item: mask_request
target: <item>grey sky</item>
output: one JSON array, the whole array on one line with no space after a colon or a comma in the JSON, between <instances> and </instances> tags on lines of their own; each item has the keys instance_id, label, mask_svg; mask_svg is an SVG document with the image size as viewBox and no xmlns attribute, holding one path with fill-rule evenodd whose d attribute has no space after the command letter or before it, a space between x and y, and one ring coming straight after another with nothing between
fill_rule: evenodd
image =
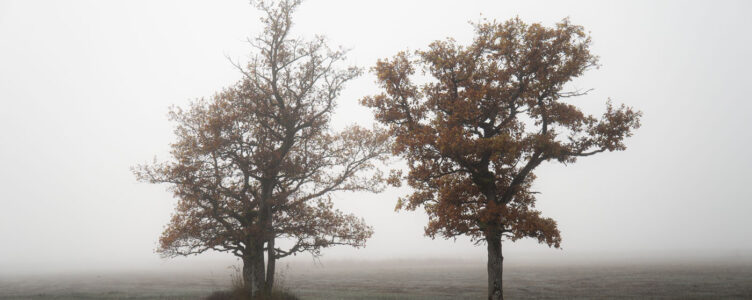
<instances>
[{"instance_id":1,"label":"grey sky","mask_svg":"<svg viewBox=\"0 0 752 300\"><path fill-rule=\"evenodd\" d=\"M602 68L586 73L573 87L596 89L589 95L573 101L591 113L600 113L608 97L644 111L643 126L627 143L629 150L585 158L573 165L547 164L538 169L539 209L559 222L565 250L552 250L531 241L504 244L508 260L533 254L558 260L590 253L618 256L678 253L682 254L737 255L752 251L752 189L752 160L748 150L752 143L752 105L746 89L752 79L750 1L662 2L638 1L340 1L308 0L296 15L295 35L326 34L331 44L351 48L350 62L365 67L400 50L424 48L430 41L450 37L469 42L473 33L468 21L482 18L504 20L518 15L525 21L551 25L565 17L591 31L594 52L601 57ZM27 268L54 270L164 265L153 250L175 202L163 186L137 183L128 167L153 159L167 159L168 143L172 141L172 124L165 118L169 105L185 105L190 99L207 96L241 77L224 56L244 61L251 49L243 40L259 31L258 13L245 1L0 1L0 270ZM337 194L337 207L364 217L377 232L365 249L337 248L325 251L323 261L344 258L375 259L418 257L484 259L485 248L471 245L467 240L431 240L422 236L426 218L421 211L394 213L395 199L407 189L393 189L381 194ZM340 99L334 126L372 123L371 113L356 103L360 97L377 92L372 73L351 82ZM229 253L195 259L228 258Z\"/></svg>"}]
</instances>

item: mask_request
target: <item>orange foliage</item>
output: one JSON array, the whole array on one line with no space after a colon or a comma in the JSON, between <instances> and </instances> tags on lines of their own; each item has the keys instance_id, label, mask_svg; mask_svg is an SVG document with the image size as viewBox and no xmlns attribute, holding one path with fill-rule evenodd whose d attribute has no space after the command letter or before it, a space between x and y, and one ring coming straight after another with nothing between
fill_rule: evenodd
<instances>
[{"instance_id":1,"label":"orange foliage","mask_svg":"<svg viewBox=\"0 0 752 300\"><path fill-rule=\"evenodd\" d=\"M337 191L379 191L383 189L383 176L374 163L387 157L389 150L388 135L382 131L352 126L339 133L329 129L329 122L337 98L346 83L362 73L355 67L341 67L346 51L328 48L322 36L310 41L289 37L292 13L301 1L282 0L272 4L255 0L256 6L266 13L262 20L266 27L259 37L249 41L258 53L246 66L236 65L244 76L242 80L209 98L195 101L186 109L174 108L169 116L177 125L175 131L177 139L172 145L171 161L137 167L134 171L140 180L155 183L168 183L178 201L176 210L160 239L159 252L167 256L198 254L210 250L231 252L244 259L244 280L257 286L264 285L263 256L267 252L269 266L266 285L273 279L275 259L305 251L318 255L321 248L337 245L363 246L373 231L361 219L333 208L329 195ZM281 248L273 242L279 238L291 239L294 243L288 248Z\"/></svg>"},{"instance_id":2,"label":"orange foliage","mask_svg":"<svg viewBox=\"0 0 752 300\"><path fill-rule=\"evenodd\" d=\"M491 22L475 24L476 36L471 45L463 46L450 39L431 43L427 49L413 53L401 52L389 59L379 60L373 69L383 90L380 94L363 98L362 104L372 108L378 121L388 126L395 139L393 153L407 159L409 173L403 177L415 192L399 201L397 207L412 210L422 205L430 217L426 235L449 237L468 235L479 241L494 236L502 235L514 240L530 236L550 246L560 247L561 237L554 220L543 217L535 208L535 193L530 189L534 178L533 170L543 162L552 160L572 164L577 158L605 151L625 150L623 140L639 127L640 112L624 106L614 107L609 102L605 114L599 118L587 115L564 100L587 93L578 91L564 92L565 84L597 65L597 58L590 53L590 39L581 26L573 25L566 19L552 28L513 19L503 23ZM430 77L428 83L416 84L414 79L418 69ZM398 184L400 174L393 174L390 183Z\"/></svg>"}]
</instances>

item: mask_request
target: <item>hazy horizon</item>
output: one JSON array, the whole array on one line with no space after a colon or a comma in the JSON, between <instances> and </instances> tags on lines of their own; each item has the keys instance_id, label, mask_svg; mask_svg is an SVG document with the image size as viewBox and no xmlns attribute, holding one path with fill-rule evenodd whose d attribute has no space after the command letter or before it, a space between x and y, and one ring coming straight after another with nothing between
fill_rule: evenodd
<instances>
[{"instance_id":1,"label":"hazy horizon","mask_svg":"<svg viewBox=\"0 0 752 300\"><path fill-rule=\"evenodd\" d=\"M665 259L749 262L752 251L752 189L752 158L748 155L752 140L752 103L745 88L751 77L752 20L746 16L752 3L744 1L692 2L676 1L656 2L550 1L546 2L496 1L383 1L305 0L296 15L293 35L311 38L315 33L327 36L329 45L350 48L349 63L365 68L404 49L423 49L432 41L452 37L463 43L472 39L472 27L467 23L483 18L505 20L518 15L522 20L550 25L566 17L591 33L594 53L600 57L601 68L588 72L570 86L595 91L573 101L587 112L600 114L608 98L642 110L643 126L626 142L628 150L581 159L573 165L546 163L537 170L538 209L558 222L563 237L562 250L551 249L532 240L504 243L505 263L545 261L556 263L595 261L610 262ZM153 249L176 204L166 187L137 182L129 167L145 162L168 159L169 143L175 139L166 113L171 105L186 107L190 100L208 96L241 78L226 57L245 62L252 48L244 41L260 31L259 13L245 0L208 2L151 1L0 1L0 188L0 274L142 269L233 262L232 254L213 253L166 262ZM420 208L414 212L393 212L397 198L410 190L392 188L380 194L341 193L333 197L337 208L363 217L376 232L365 248L336 247L324 250L321 261L427 259L485 261L485 245L475 246L466 238L433 240L422 235L427 218ZM356 101L377 91L373 74L367 73L348 84L339 100L332 127L341 128L352 123L368 126L374 122L371 112ZM309 254L280 262L310 260Z\"/></svg>"}]
</instances>

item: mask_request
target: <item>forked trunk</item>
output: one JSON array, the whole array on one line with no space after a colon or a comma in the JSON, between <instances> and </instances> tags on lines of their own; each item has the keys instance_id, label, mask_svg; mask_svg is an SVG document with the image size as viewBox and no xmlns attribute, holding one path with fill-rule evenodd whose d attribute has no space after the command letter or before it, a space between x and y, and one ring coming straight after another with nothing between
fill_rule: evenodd
<instances>
[{"instance_id":1,"label":"forked trunk","mask_svg":"<svg viewBox=\"0 0 752 300\"><path fill-rule=\"evenodd\" d=\"M275 257L274 246L275 242L273 237L267 242L267 267L266 278L265 291L270 294L273 289L276 261Z\"/></svg>"},{"instance_id":2,"label":"forked trunk","mask_svg":"<svg viewBox=\"0 0 752 300\"><path fill-rule=\"evenodd\" d=\"M503 298L502 273L503 275L503 260L501 244L501 233L492 232L487 234L486 238L488 255L487 271L488 273L488 300L502 300Z\"/></svg>"}]
</instances>

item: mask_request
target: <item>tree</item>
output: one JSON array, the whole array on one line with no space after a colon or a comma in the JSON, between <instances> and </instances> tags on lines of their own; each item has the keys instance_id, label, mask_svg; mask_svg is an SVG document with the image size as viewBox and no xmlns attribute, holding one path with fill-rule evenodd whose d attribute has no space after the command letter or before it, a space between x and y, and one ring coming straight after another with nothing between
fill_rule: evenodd
<instances>
[{"instance_id":1,"label":"tree","mask_svg":"<svg viewBox=\"0 0 752 300\"><path fill-rule=\"evenodd\" d=\"M355 67L340 68L347 51L328 48L323 38L319 37L311 41L290 38L291 16L300 0L282 0L275 3L257 0L256 5L266 14L261 19L266 26L259 37L249 41L259 52L246 66L235 65L243 74L242 80L207 99L195 100L187 109L173 108L169 116L176 124L177 141L171 145L171 161L140 166L133 169L139 180L155 183L167 183L178 200L176 210L160 239L159 252L168 257L198 254L210 250L230 252L242 259L244 283L253 296L260 291L271 291L274 283L275 261L280 258L306 251L318 256L322 248L337 245L363 246L373 231L361 219L334 209L329 195L337 191L366 191L377 192L383 189L382 176L374 163L385 158L389 151L388 137L385 132L353 126L336 133L328 126L337 98L345 83L362 73ZM274 242L280 238L293 240L293 246L284 249Z\"/></svg>"},{"instance_id":2,"label":"tree","mask_svg":"<svg viewBox=\"0 0 752 300\"><path fill-rule=\"evenodd\" d=\"M625 106L613 107L609 100L605 113L599 118L584 114L578 107L564 102L569 98L586 94L581 91L564 91L565 84L597 65L597 57L590 53L590 39L581 26L573 25L566 19L550 28L536 23L528 25L517 18L503 23L494 21L475 24L476 36L469 46L460 46L452 39L431 43L426 51L417 51L414 56L403 51L390 59L379 60L374 69L383 93L363 98L361 103L372 108L378 121L389 126L389 131L396 137L392 152L406 159L409 171L404 177L414 191L410 196L399 200L397 207L411 210L424 206L429 218L426 234L430 236L454 237L467 234L477 242L486 242L488 254L488 299L503 299L501 238L518 239L531 236L550 246L559 248L561 239L555 220L543 217L534 207L536 193L530 188L535 178L533 170L543 162L556 161L566 164L574 163L578 158L606 151L625 150L624 140L638 127L641 113ZM420 67L428 77L425 84L414 84L415 72Z\"/></svg>"}]
</instances>

